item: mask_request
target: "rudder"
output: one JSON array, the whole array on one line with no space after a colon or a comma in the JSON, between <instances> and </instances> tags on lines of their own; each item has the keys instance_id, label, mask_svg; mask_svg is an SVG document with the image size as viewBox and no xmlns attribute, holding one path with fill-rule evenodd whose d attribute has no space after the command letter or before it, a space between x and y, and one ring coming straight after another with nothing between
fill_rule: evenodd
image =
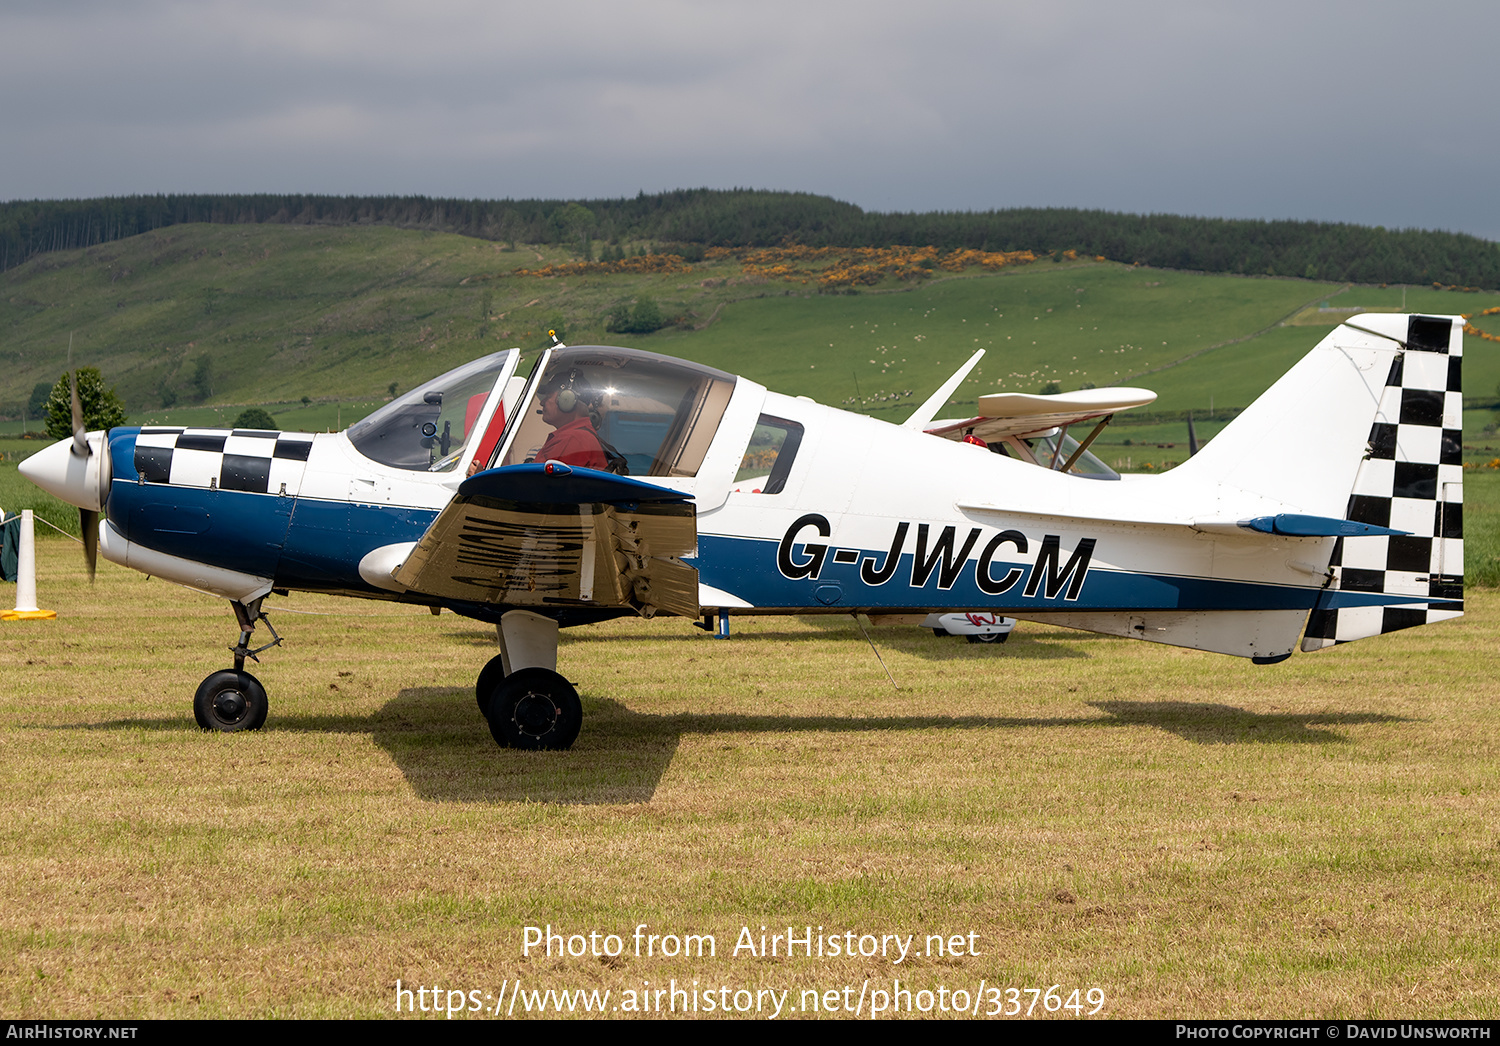
<instances>
[{"instance_id":1,"label":"rudder","mask_svg":"<svg viewBox=\"0 0 1500 1046\"><path fill-rule=\"evenodd\" d=\"M1368 452L1357 474L1344 519L1410 532L1404 536L1366 536L1338 539L1330 560L1332 579L1309 616L1301 648L1308 651L1459 616L1463 613L1461 322L1449 317L1407 316L1404 339L1389 317L1372 315L1353 318L1348 326L1400 340L1405 348L1392 362L1370 435Z\"/></svg>"}]
</instances>

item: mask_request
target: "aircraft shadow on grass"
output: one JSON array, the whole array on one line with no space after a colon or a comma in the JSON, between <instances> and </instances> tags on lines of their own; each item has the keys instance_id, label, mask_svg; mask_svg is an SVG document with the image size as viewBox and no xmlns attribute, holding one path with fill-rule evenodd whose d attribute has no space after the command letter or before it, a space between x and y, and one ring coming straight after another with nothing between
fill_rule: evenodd
<instances>
[{"instance_id":1,"label":"aircraft shadow on grass","mask_svg":"<svg viewBox=\"0 0 1500 1046\"><path fill-rule=\"evenodd\" d=\"M390 753L420 796L433 800L471 800L534 801L573 804L612 804L650 801L685 735L737 734L768 735L801 732L909 731L1153 726L1199 744L1252 743L1337 743L1345 738L1327 727L1409 721L1400 717L1374 713L1308 713L1260 714L1221 704L1185 702L1094 702L1107 718L1071 716L1046 717L938 715L884 717L839 715L807 716L686 713L663 715L637 712L612 699L584 697L589 726L569 755L506 750L495 754L482 721L455 711L466 692L443 688L404 689L363 727ZM477 761L494 769L475 775ZM300 728L284 719L277 729Z\"/></svg>"},{"instance_id":2,"label":"aircraft shadow on grass","mask_svg":"<svg viewBox=\"0 0 1500 1046\"><path fill-rule=\"evenodd\" d=\"M923 628L887 626L870 630L871 639L882 653L898 652L930 661L984 660L1002 657L1030 660L1086 659L1093 655L1078 648L1079 643L1124 642L1113 637L1061 630L1015 634L1007 644L968 645L961 637L936 638ZM868 646L859 631L845 619L838 625L817 622L820 631L757 631L743 642L828 643L831 633L845 632L848 640L868 652ZM720 642L701 632L672 633L644 630L638 632L622 633L575 639L564 634L563 650L572 642L592 644L667 642L703 644ZM495 648L494 631L456 630L445 634L447 638L479 647ZM1076 641L1070 645L1034 641L1038 639Z\"/></svg>"},{"instance_id":3,"label":"aircraft shadow on grass","mask_svg":"<svg viewBox=\"0 0 1500 1046\"><path fill-rule=\"evenodd\" d=\"M1411 721L1403 717L1374 713L1258 713L1222 704L1199 702L1089 702L1105 716L1024 717L1020 716L931 715L883 717L842 715L804 716L709 713L656 714L637 712L612 699L584 697L588 726L570 753L497 750L467 688L405 688L372 715L281 715L267 731L368 734L387 751L420 797L433 801L525 801L583 805L650 802L684 735L742 734L771 735L798 732L926 731L939 730L1155 727L1197 744L1328 744L1346 740L1331 727ZM120 719L82 726L89 730L137 729L176 732L194 729L177 717Z\"/></svg>"},{"instance_id":4,"label":"aircraft shadow on grass","mask_svg":"<svg viewBox=\"0 0 1500 1046\"><path fill-rule=\"evenodd\" d=\"M1165 701L1159 702L1108 701L1089 704L1115 718L1112 725L1148 725L1176 734L1186 740L1202 744L1272 743L1281 744L1324 744L1345 741L1344 737L1328 727L1411 721L1403 717L1374 713L1258 713L1218 703Z\"/></svg>"}]
</instances>

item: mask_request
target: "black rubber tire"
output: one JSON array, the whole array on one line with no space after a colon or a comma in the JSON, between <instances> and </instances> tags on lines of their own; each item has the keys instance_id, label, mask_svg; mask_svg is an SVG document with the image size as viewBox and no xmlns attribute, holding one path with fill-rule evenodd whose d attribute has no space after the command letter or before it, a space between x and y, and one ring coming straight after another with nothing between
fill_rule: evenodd
<instances>
[{"instance_id":1,"label":"black rubber tire","mask_svg":"<svg viewBox=\"0 0 1500 1046\"><path fill-rule=\"evenodd\" d=\"M264 688L254 676L243 671L225 670L212 674L204 679L196 691L194 699L194 714L199 727L206 731L227 732L240 732L260 729L265 723L268 712L268 699Z\"/></svg>"},{"instance_id":2,"label":"black rubber tire","mask_svg":"<svg viewBox=\"0 0 1500 1046\"><path fill-rule=\"evenodd\" d=\"M1003 633L971 634L966 637L969 643L1001 644L1005 643L1009 636L1008 632Z\"/></svg>"},{"instance_id":3,"label":"black rubber tire","mask_svg":"<svg viewBox=\"0 0 1500 1046\"><path fill-rule=\"evenodd\" d=\"M566 679L557 673L543 668L528 668L511 674L496 686L486 712L492 736L500 746L529 750L566 750L574 743L581 727L582 707L576 691Z\"/></svg>"},{"instance_id":4,"label":"black rubber tire","mask_svg":"<svg viewBox=\"0 0 1500 1046\"><path fill-rule=\"evenodd\" d=\"M495 689L505 675L502 655L496 655L484 666L477 678L475 690L478 707L482 714L487 714L487 704Z\"/></svg>"}]
</instances>

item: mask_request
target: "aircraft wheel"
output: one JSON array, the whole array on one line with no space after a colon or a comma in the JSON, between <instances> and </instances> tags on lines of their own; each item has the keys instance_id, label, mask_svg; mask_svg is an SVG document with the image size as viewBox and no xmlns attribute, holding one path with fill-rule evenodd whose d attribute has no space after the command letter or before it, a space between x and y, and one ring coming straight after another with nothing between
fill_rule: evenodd
<instances>
[{"instance_id":1,"label":"aircraft wheel","mask_svg":"<svg viewBox=\"0 0 1500 1046\"><path fill-rule=\"evenodd\" d=\"M482 714L487 714L487 705L497 686L505 675L502 655L496 655L487 663L478 675L475 689L478 706Z\"/></svg>"},{"instance_id":2,"label":"aircraft wheel","mask_svg":"<svg viewBox=\"0 0 1500 1046\"><path fill-rule=\"evenodd\" d=\"M203 680L196 692L194 700L194 712L197 723L204 731L233 732L256 730L263 726L268 712L268 700L265 690L254 676L242 671L225 670L212 674Z\"/></svg>"},{"instance_id":3,"label":"aircraft wheel","mask_svg":"<svg viewBox=\"0 0 1500 1046\"><path fill-rule=\"evenodd\" d=\"M581 703L573 686L558 673L542 668L529 668L514 672L496 685L486 713L492 735L500 746L531 750L564 750L572 745L580 731L582 715Z\"/></svg>"},{"instance_id":4,"label":"aircraft wheel","mask_svg":"<svg viewBox=\"0 0 1500 1046\"><path fill-rule=\"evenodd\" d=\"M1009 636L1008 632L1004 633L974 634L967 635L967 642L972 643L1001 644L1006 642Z\"/></svg>"}]
</instances>

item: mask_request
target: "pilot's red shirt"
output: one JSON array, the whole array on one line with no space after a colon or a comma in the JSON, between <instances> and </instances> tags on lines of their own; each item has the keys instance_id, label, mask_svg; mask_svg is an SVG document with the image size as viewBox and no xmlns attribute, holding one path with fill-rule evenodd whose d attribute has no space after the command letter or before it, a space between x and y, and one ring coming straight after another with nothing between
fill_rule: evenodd
<instances>
[{"instance_id":1,"label":"pilot's red shirt","mask_svg":"<svg viewBox=\"0 0 1500 1046\"><path fill-rule=\"evenodd\" d=\"M569 465L606 470L608 463L589 417L583 417L557 428L553 431L536 454L533 460L539 464L553 459Z\"/></svg>"}]
</instances>

